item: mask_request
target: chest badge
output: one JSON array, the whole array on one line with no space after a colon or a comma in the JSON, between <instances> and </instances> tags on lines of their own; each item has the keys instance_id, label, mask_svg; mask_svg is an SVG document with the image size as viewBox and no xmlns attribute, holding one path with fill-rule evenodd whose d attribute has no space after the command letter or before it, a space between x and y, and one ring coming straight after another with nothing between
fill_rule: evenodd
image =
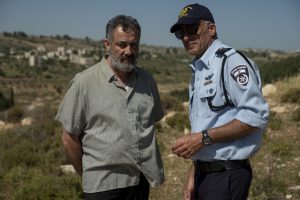
<instances>
[{"instance_id":1,"label":"chest badge","mask_svg":"<svg viewBox=\"0 0 300 200\"><path fill-rule=\"evenodd\" d=\"M212 73L213 74L209 75L206 77L205 78L204 86L208 85L214 82L211 80L214 74Z\"/></svg>"}]
</instances>

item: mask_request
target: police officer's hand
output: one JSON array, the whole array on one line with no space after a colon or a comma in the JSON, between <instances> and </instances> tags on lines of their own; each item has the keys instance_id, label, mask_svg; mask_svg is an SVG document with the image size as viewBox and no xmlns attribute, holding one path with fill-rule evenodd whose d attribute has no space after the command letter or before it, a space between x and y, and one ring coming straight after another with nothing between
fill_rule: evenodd
<instances>
[{"instance_id":1,"label":"police officer's hand","mask_svg":"<svg viewBox=\"0 0 300 200\"><path fill-rule=\"evenodd\" d=\"M171 149L174 154L175 154L179 157L183 157L184 159L188 159L193 155L203 146L201 142L202 135L199 133L195 134L189 134L182 137L177 140Z\"/></svg>"}]
</instances>

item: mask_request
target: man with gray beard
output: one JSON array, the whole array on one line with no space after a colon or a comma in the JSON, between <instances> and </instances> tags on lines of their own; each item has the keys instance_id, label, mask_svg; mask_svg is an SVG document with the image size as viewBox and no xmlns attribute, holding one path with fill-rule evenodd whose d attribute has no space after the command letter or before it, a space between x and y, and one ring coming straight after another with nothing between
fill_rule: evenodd
<instances>
[{"instance_id":1,"label":"man with gray beard","mask_svg":"<svg viewBox=\"0 0 300 200\"><path fill-rule=\"evenodd\" d=\"M69 87L56 116L56 120L62 123L63 129L62 140L67 155L77 172L82 178L84 196L86 200L107 199L147 200L149 195L149 186L158 186L164 182L164 174L162 162L155 135L155 124L164 116L156 83L152 76L136 65L138 59L139 45L141 30L137 20L129 16L119 15L110 20L106 27L106 37L104 44L107 53L99 63L77 74L70 83Z\"/></svg>"}]
</instances>

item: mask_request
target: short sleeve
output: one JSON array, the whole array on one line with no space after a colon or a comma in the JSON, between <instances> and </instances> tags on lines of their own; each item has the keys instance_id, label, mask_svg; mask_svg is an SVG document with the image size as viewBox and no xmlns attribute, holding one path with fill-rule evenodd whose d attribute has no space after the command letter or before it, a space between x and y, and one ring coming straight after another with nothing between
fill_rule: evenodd
<instances>
[{"instance_id":1,"label":"short sleeve","mask_svg":"<svg viewBox=\"0 0 300 200\"><path fill-rule=\"evenodd\" d=\"M232 101L238 109L238 113L235 118L249 125L263 129L266 128L268 120L269 112L269 107L262 94L261 89L261 79L257 67L253 61L253 70L249 64L240 56L235 54L235 56L229 57L228 62L227 75L226 86L228 90L229 95Z\"/></svg>"},{"instance_id":2,"label":"short sleeve","mask_svg":"<svg viewBox=\"0 0 300 200\"><path fill-rule=\"evenodd\" d=\"M57 121L61 122L65 130L72 134L78 135L81 134L86 124L85 115L85 110L84 91L80 86L79 81L75 78L70 82L68 90L65 95L60 105L59 109L55 118Z\"/></svg>"}]
</instances>

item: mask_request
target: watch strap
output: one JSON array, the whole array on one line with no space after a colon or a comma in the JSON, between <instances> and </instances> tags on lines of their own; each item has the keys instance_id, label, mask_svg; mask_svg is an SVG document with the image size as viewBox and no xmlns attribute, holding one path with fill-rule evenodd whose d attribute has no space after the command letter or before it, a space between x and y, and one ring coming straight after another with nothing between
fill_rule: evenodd
<instances>
[{"instance_id":1,"label":"watch strap","mask_svg":"<svg viewBox=\"0 0 300 200\"><path fill-rule=\"evenodd\" d=\"M212 140L210 136L208 135L208 131L207 130L203 130L202 133L202 144L207 145L208 145L212 144Z\"/></svg>"}]
</instances>

